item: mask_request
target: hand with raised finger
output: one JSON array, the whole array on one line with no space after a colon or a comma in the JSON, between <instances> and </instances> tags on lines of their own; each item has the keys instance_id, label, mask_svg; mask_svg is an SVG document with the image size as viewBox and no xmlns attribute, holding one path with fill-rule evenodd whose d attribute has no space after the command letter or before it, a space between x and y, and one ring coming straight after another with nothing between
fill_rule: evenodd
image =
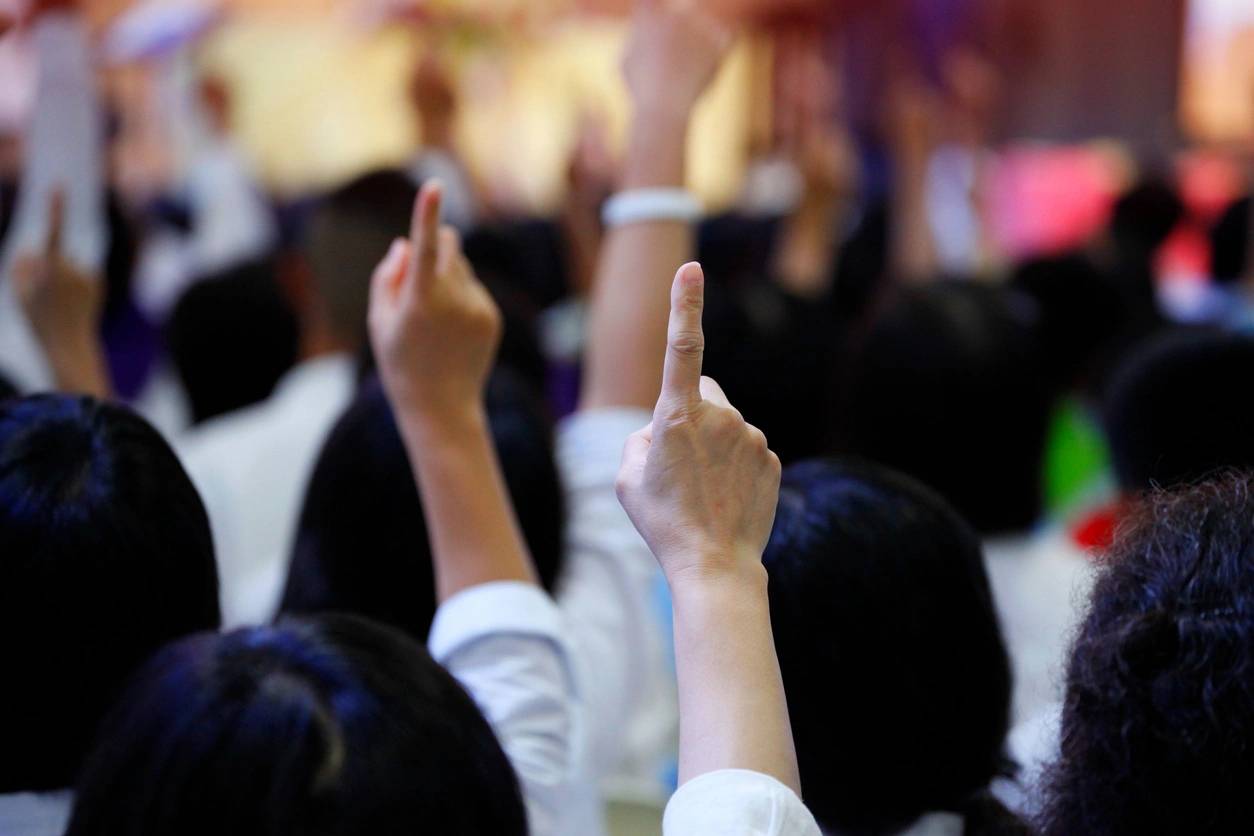
<instances>
[{"instance_id":1,"label":"hand with raised finger","mask_svg":"<svg viewBox=\"0 0 1254 836\"><path fill-rule=\"evenodd\" d=\"M381 378L394 408L433 417L456 419L481 409L483 392L500 340L502 324L500 312L485 287L478 280L463 253L459 237L451 227L440 227L441 185L431 181L421 189L415 205L410 240L397 240L372 276L369 313L370 336Z\"/></svg>"},{"instance_id":2,"label":"hand with raised finger","mask_svg":"<svg viewBox=\"0 0 1254 836\"><path fill-rule=\"evenodd\" d=\"M703 341L701 319L705 276L698 264L681 267L674 281L662 389L650 426L631 436L626 446L617 486L620 502L655 555L672 585L689 577L708 578L761 570L760 558L773 524L780 479L780 464L760 430L746 423L713 380L701 376Z\"/></svg>"},{"instance_id":3,"label":"hand with raised finger","mask_svg":"<svg viewBox=\"0 0 1254 836\"><path fill-rule=\"evenodd\" d=\"M65 218L65 200L63 192L55 191L49 203L48 235L43 252L21 254L16 258L13 269L14 288L20 305L48 360L60 388L105 397L108 393L108 382L103 376L103 363L98 331L104 302L104 286L99 276L80 268L64 255L62 243Z\"/></svg>"}]
</instances>

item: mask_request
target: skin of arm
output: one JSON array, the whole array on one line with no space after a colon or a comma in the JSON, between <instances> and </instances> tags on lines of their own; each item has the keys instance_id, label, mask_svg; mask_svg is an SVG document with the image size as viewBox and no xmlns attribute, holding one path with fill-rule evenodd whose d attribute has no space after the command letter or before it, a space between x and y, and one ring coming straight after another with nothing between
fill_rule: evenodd
<instances>
[{"instance_id":1,"label":"skin of arm","mask_svg":"<svg viewBox=\"0 0 1254 836\"><path fill-rule=\"evenodd\" d=\"M711 771L737 768L768 774L799 792L799 780L786 702L771 632L766 574L760 560L773 523L780 482L780 464L761 432L744 421L715 382L701 376L704 275L697 264L683 266L674 280L661 392L650 426L632 435L627 444L617 486L620 501L660 563L672 591L680 710L680 783Z\"/></svg>"},{"instance_id":2,"label":"skin of arm","mask_svg":"<svg viewBox=\"0 0 1254 836\"><path fill-rule=\"evenodd\" d=\"M628 407L650 409L656 400L660 382L658 360L664 353L667 291L673 266L693 256L694 234L690 224L678 221L631 223L606 232L592 297L581 408ZM687 135L693 106L714 75L731 43L730 31L691 5L681 11L659 0L642 0L637 5L623 71L634 107L621 188L627 189L683 187Z\"/></svg>"},{"instance_id":3,"label":"skin of arm","mask_svg":"<svg viewBox=\"0 0 1254 836\"><path fill-rule=\"evenodd\" d=\"M431 540L438 599L441 603L467 588L494 581L535 582L535 573L511 506L488 429L482 394L501 335L501 314L465 259L456 231L439 225L441 186L433 182L423 187L416 203L410 241L397 240L372 277L369 319L371 338L385 390L391 403L420 490Z\"/></svg>"}]
</instances>

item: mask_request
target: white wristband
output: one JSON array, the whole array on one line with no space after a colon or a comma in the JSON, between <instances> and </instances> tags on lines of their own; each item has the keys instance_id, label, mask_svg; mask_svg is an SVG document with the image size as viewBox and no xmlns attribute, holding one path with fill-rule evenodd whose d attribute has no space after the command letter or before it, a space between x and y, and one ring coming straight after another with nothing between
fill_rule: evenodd
<instances>
[{"instance_id":1,"label":"white wristband","mask_svg":"<svg viewBox=\"0 0 1254 836\"><path fill-rule=\"evenodd\" d=\"M606 203L602 212L602 220L607 227L615 227L644 222L668 221L692 223L702 216L702 208L698 200L687 190L680 188L642 188L616 193Z\"/></svg>"}]
</instances>

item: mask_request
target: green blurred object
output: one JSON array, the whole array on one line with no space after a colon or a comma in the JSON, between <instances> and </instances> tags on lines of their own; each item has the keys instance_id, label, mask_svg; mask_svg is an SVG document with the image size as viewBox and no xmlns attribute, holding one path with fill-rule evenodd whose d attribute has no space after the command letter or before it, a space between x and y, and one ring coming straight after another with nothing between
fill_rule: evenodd
<instances>
[{"instance_id":1,"label":"green blurred object","mask_svg":"<svg viewBox=\"0 0 1254 836\"><path fill-rule=\"evenodd\" d=\"M1074 397L1069 397L1059 403L1052 418L1047 443L1044 469L1046 513L1051 519L1066 516L1110 486L1110 456L1100 425L1084 404Z\"/></svg>"}]
</instances>

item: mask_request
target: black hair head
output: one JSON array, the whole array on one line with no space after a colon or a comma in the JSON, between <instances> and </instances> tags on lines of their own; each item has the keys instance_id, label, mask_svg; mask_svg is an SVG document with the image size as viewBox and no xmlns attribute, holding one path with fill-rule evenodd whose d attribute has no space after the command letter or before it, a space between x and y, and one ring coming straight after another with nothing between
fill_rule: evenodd
<instances>
[{"instance_id":1,"label":"black hair head","mask_svg":"<svg viewBox=\"0 0 1254 836\"><path fill-rule=\"evenodd\" d=\"M1169 487L1194 481L1217 469L1254 467L1254 434L1251 430L1254 407L1254 392L1247 383L1254 378L1254 338L1209 331L1180 331L1157 336L1138 347L1117 371L1109 387L1103 410L1103 421L1118 482L1125 491L1138 492L1156 486Z\"/></svg>"},{"instance_id":2,"label":"black hair head","mask_svg":"<svg viewBox=\"0 0 1254 836\"><path fill-rule=\"evenodd\" d=\"M378 383L367 385L333 430L323 448L306 493L281 610L289 613L354 612L397 627L424 641L435 611L435 594L428 538L421 501L391 409ZM564 522L564 498L553 455L550 424L532 392L507 373L495 372L486 394L489 421L511 499L542 583L551 590L560 571Z\"/></svg>"},{"instance_id":3,"label":"black hair head","mask_svg":"<svg viewBox=\"0 0 1254 836\"><path fill-rule=\"evenodd\" d=\"M824 827L837 833L893 833L928 811L964 812L1004 769L1003 742L1009 722L1012 676L976 533L938 496L915 481L876 465L816 459L789 467L784 473L774 530L765 553L773 631L786 691L805 801Z\"/></svg>"},{"instance_id":4,"label":"black hair head","mask_svg":"<svg viewBox=\"0 0 1254 836\"><path fill-rule=\"evenodd\" d=\"M1216 283L1231 284L1241 280L1254 250L1250 244L1251 224L1250 218L1252 199L1248 196L1231 204L1221 215L1212 228L1210 235L1212 251L1212 274Z\"/></svg>"},{"instance_id":5,"label":"black hair head","mask_svg":"<svg viewBox=\"0 0 1254 836\"><path fill-rule=\"evenodd\" d=\"M202 279L187 290L176 305L165 333L172 360L189 398L194 424L267 399L282 376L296 363L299 344L298 321L279 287L273 263L267 260L244 263Z\"/></svg>"},{"instance_id":6,"label":"black hair head","mask_svg":"<svg viewBox=\"0 0 1254 836\"><path fill-rule=\"evenodd\" d=\"M209 524L199 496L171 449L156 431L126 408L81 397L42 395L0 403L0 654L6 661L7 678L0 692L0 736L5 754L0 760L0 792L55 790L71 786L98 722L127 677L166 641L219 625L218 584Z\"/></svg>"},{"instance_id":7,"label":"black hair head","mask_svg":"<svg viewBox=\"0 0 1254 836\"><path fill-rule=\"evenodd\" d=\"M1002 288L967 282L944 282L903 292L881 312L856 352L839 415L844 450L905 472L936 490L983 534L1015 533L1029 529L1038 520L1042 499L1042 461L1054 391L1045 372L1039 333L1039 311L1029 298Z\"/></svg>"},{"instance_id":8,"label":"black hair head","mask_svg":"<svg viewBox=\"0 0 1254 836\"><path fill-rule=\"evenodd\" d=\"M204 633L168 646L147 666L109 718L80 783L68 836L183 836L320 834L324 836L397 836L419 832L447 834L526 834L525 815L516 777L492 730L467 693L415 641L394 630L348 615L286 621L275 627L242 629L225 635Z\"/></svg>"},{"instance_id":9,"label":"black hair head","mask_svg":"<svg viewBox=\"0 0 1254 836\"><path fill-rule=\"evenodd\" d=\"M1249 474L1228 473L1208 482L1147 496L1117 534L1091 594L1088 612L1072 650L1068 668L1059 760L1050 771L1042 831L1050 836L1099 833L1108 836L1154 833L1224 834L1246 832L1254 816L1254 664L1254 485Z\"/></svg>"}]
</instances>

